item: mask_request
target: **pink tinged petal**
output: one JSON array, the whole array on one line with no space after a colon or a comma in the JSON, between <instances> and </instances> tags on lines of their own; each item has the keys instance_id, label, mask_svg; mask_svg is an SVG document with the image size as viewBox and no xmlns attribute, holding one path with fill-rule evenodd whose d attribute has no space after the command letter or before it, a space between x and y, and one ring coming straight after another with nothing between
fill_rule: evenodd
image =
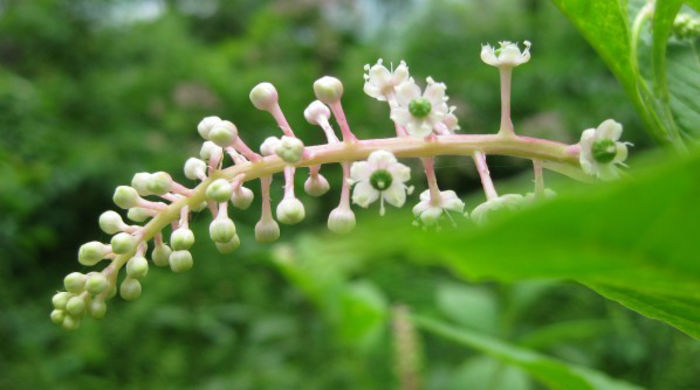
<instances>
[{"instance_id":1,"label":"pink tinged petal","mask_svg":"<svg viewBox=\"0 0 700 390\"><path fill-rule=\"evenodd\" d=\"M445 95L446 85L442 83L433 82L429 82L429 83L424 92L423 95L424 98L428 99L433 106L443 104ZM429 79L431 81L433 80L430 77Z\"/></svg>"},{"instance_id":2,"label":"pink tinged petal","mask_svg":"<svg viewBox=\"0 0 700 390\"><path fill-rule=\"evenodd\" d=\"M482 45L481 54L480 54L482 61L489 65L494 66L498 66L499 64L494 52L494 48L489 45Z\"/></svg>"},{"instance_id":3,"label":"pink tinged petal","mask_svg":"<svg viewBox=\"0 0 700 390\"><path fill-rule=\"evenodd\" d=\"M397 106L399 107L392 107L391 112L391 119L401 126L404 126L412 120L412 116L406 107Z\"/></svg>"},{"instance_id":4,"label":"pink tinged petal","mask_svg":"<svg viewBox=\"0 0 700 390\"><path fill-rule=\"evenodd\" d=\"M378 87L369 82L365 82L364 86L363 87L363 91L369 96L378 100L382 101L386 100L386 99Z\"/></svg>"},{"instance_id":5,"label":"pink tinged petal","mask_svg":"<svg viewBox=\"0 0 700 390\"><path fill-rule=\"evenodd\" d=\"M427 121L419 120L413 120L406 124L406 129L411 136L418 137L424 137L432 133L432 128L431 124Z\"/></svg>"},{"instance_id":6,"label":"pink tinged petal","mask_svg":"<svg viewBox=\"0 0 700 390\"><path fill-rule=\"evenodd\" d=\"M430 190L428 189L426 190L424 190L419 196L420 200L423 201L429 202L430 200Z\"/></svg>"},{"instance_id":7,"label":"pink tinged petal","mask_svg":"<svg viewBox=\"0 0 700 390\"><path fill-rule=\"evenodd\" d=\"M409 79L405 81L396 87L396 97L399 105L407 107L411 101L421 96L420 88L411 77Z\"/></svg>"},{"instance_id":8,"label":"pink tinged petal","mask_svg":"<svg viewBox=\"0 0 700 390\"><path fill-rule=\"evenodd\" d=\"M621 124L611 119L607 119L600 124L597 129L597 138L600 139L602 138L609 139L616 141L620 138L623 129Z\"/></svg>"},{"instance_id":9,"label":"pink tinged petal","mask_svg":"<svg viewBox=\"0 0 700 390\"><path fill-rule=\"evenodd\" d=\"M383 65L378 63L371 67L369 72L370 80L376 85L380 88L384 88L385 84L391 83L392 76L390 71Z\"/></svg>"},{"instance_id":10,"label":"pink tinged petal","mask_svg":"<svg viewBox=\"0 0 700 390\"><path fill-rule=\"evenodd\" d=\"M581 151L581 156L590 156L591 154L593 144L596 139L596 129L587 129L582 133L581 138L579 143Z\"/></svg>"},{"instance_id":11,"label":"pink tinged petal","mask_svg":"<svg viewBox=\"0 0 700 390\"><path fill-rule=\"evenodd\" d=\"M360 207L367 208L370 204L374 202L379 198L380 194L376 189L374 189L368 181L363 181L356 184L353 189L352 198L353 203L359 205Z\"/></svg>"},{"instance_id":12,"label":"pink tinged petal","mask_svg":"<svg viewBox=\"0 0 700 390\"><path fill-rule=\"evenodd\" d=\"M443 122L450 132L455 131L460 129L460 127L458 123L458 119L454 114L450 112L450 113L446 114L444 118L443 117Z\"/></svg>"},{"instance_id":13,"label":"pink tinged petal","mask_svg":"<svg viewBox=\"0 0 700 390\"><path fill-rule=\"evenodd\" d=\"M419 217L424 211L430 207L429 201L426 201L422 200L413 207L412 212L416 217Z\"/></svg>"},{"instance_id":14,"label":"pink tinged petal","mask_svg":"<svg viewBox=\"0 0 700 390\"><path fill-rule=\"evenodd\" d=\"M407 80L409 75L409 71L407 66L405 62L401 61L398 66L394 71L393 75L393 79L392 81L394 85L397 85Z\"/></svg>"},{"instance_id":15,"label":"pink tinged petal","mask_svg":"<svg viewBox=\"0 0 700 390\"><path fill-rule=\"evenodd\" d=\"M387 168L391 164L397 161L395 157L392 153L385 150L378 150L371 153L368 158L368 163L374 168Z\"/></svg>"},{"instance_id":16,"label":"pink tinged petal","mask_svg":"<svg viewBox=\"0 0 700 390\"><path fill-rule=\"evenodd\" d=\"M403 183L410 180L410 168L403 164L397 162L391 163L387 166L387 170L391 173L393 179Z\"/></svg>"},{"instance_id":17,"label":"pink tinged petal","mask_svg":"<svg viewBox=\"0 0 700 390\"><path fill-rule=\"evenodd\" d=\"M393 182L389 188L382 192L382 196L385 201L393 206L398 207L402 207L406 200L406 186L399 182Z\"/></svg>"},{"instance_id":18,"label":"pink tinged petal","mask_svg":"<svg viewBox=\"0 0 700 390\"><path fill-rule=\"evenodd\" d=\"M353 182L368 181L371 174L372 170L369 163L365 161L358 161L351 164L350 177Z\"/></svg>"}]
</instances>

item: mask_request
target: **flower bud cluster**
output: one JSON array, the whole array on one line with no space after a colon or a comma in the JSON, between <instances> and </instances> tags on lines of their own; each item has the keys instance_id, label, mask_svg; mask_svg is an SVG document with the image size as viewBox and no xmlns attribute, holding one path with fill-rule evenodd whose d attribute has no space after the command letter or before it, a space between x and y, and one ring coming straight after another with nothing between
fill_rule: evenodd
<instances>
[{"instance_id":1,"label":"flower bud cluster","mask_svg":"<svg viewBox=\"0 0 700 390\"><path fill-rule=\"evenodd\" d=\"M305 204L295 195L294 178L298 169L309 168L309 175L303 186L305 193L316 198L329 192L331 184L320 172L324 164L338 163L343 169L339 205L329 212L327 226L333 233L348 234L357 224L352 204L365 208L378 201L380 214L386 214L386 204L399 208L406 204L413 192L410 166L399 161L397 156L419 158L425 173L427 186L412 209L416 224L425 228L439 228L445 220L455 224L454 216L463 216L482 224L498 211L516 209L535 200L551 197L553 192L544 187L540 159L552 153L554 141L518 137L513 130L510 115L510 70L529 61L531 44L526 41L522 52L515 43L503 41L497 49L486 44L481 51L482 61L499 68L501 75L501 128L496 135L481 137L453 134L459 127L455 107L449 105L445 84L427 76L424 90L416 83L404 61L388 68L380 58L373 66L367 65L363 90L370 97L389 104L389 116L395 126L396 138L358 140L352 131L342 108L343 84L335 77L325 75L312 84L315 100L302 112L306 121L322 130L328 143L308 148L294 133L279 105L279 93L270 82L259 83L251 91L249 97L254 107L271 115L283 134L266 138L257 153L242 140L236 124L216 116L205 117L197 124L197 131L204 141L197 157L188 157L183 166L184 177L198 183L193 190L177 182L166 172L138 172L128 185L120 185L114 190L113 201L117 207L126 211L127 223L117 211L107 210L98 219L100 229L111 236L108 243L93 241L83 244L78 251L78 263L93 267L104 261L107 265L101 272L71 273L64 278L64 290L53 295L51 321L67 329L76 329L85 315L101 319L106 313L106 302L118 293L124 300L134 300L141 295L143 281L149 273L150 263L179 274L193 268L194 260L191 251L197 240L189 226L190 214L208 210L213 215L208 230L209 238L220 253L229 254L241 245L235 221L229 214L230 205L242 210L249 209L255 197L253 191L243 186L245 181L260 180L261 215L254 228L256 241L272 242L280 238L280 225L299 224L306 216ZM585 130L578 145L561 145L560 154L552 156L551 160L566 163L583 173L603 179L618 178L630 144L619 141L623 126L612 120L606 120L597 127ZM465 204L453 190L440 190L434 168L437 156L470 149L482 183L486 201L466 213ZM531 148L536 190L529 194L498 194L491 179L483 147L488 145L492 151L507 153L517 144L520 158ZM273 207L270 190L274 175L282 171L284 176L284 197ZM340 131L340 139L331 123L331 116ZM681 20L676 23L687 27L690 22ZM170 235L161 230L172 225ZM123 267L124 277L118 277Z\"/></svg>"}]
</instances>

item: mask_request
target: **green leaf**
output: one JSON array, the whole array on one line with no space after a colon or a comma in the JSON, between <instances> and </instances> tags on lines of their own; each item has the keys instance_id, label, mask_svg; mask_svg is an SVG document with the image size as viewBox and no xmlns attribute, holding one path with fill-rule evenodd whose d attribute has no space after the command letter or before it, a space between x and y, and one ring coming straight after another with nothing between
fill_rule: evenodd
<instances>
[{"instance_id":1,"label":"green leaf","mask_svg":"<svg viewBox=\"0 0 700 390\"><path fill-rule=\"evenodd\" d=\"M500 361L488 356L480 356L468 360L454 372L448 386L448 390L461 390L465 389L476 390L508 389L509 390L528 390L532 388L532 384L526 373L517 367L505 364Z\"/></svg>"},{"instance_id":2,"label":"green leaf","mask_svg":"<svg viewBox=\"0 0 700 390\"><path fill-rule=\"evenodd\" d=\"M425 231L411 227L408 218L364 219L356 232L344 239L318 240L316 253L349 253L371 261L390 257L411 259L425 264L446 266L467 280L494 280L507 282L528 279L543 279L572 280L582 283L640 313L667 322L694 337L700 338L700 262L697 257L697 240L700 235L700 181L697 175L700 170L700 153L695 153L648 169L635 172L635 176L613 183L589 186L583 191L561 195L552 201L542 203L518 213L509 214L483 227L469 225L437 232ZM655 154L654 161L662 161L668 157ZM389 235L391 239L377 239Z\"/></svg>"},{"instance_id":3,"label":"green leaf","mask_svg":"<svg viewBox=\"0 0 700 390\"><path fill-rule=\"evenodd\" d=\"M480 287L468 286L451 283L447 283L439 285L436 294L436 301L438 309L452 320L459 323L484 332L489 333L498 331L499 309L496 300L491 291Z\"/></svg>"},{"instance_id":4,"label":"green leaf","mask_svg":"<svg viewBox=\"0 0 700 390\"><path fill-rule=\"evenodd\" d=\"M664 101L668 102L669 98L668 89L666 78L666 52L667 42L672 30L674 19L682 4L682 0L664 0L656 3L654 12L652 30L653 37L652 44L652 61L654 76L654 82L656 94Z\"/></svg>"},{"instance_id":5,"label":"green leaf","mask_svg":"<svg viewBox=\"0 0 700 390\"><path fill-rule=\"evenodd\" d=\"M426 330L453 341L478 350L505 362L521 368L543 383L553 389L572 390L589 390L593 389L622 390L640 389L639 387L628 383L612 379L601 373L590 369L562 362L529 350L510 345L487 335L469 330L457 328L428 317L412 316L417 327Z\"/></svg>"}]
</instances>

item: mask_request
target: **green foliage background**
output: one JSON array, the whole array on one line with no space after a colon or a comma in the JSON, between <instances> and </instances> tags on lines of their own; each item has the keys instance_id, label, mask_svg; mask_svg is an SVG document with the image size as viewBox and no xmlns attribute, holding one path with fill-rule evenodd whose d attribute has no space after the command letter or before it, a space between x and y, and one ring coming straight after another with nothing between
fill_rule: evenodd
<instances>
[{"instance_id":1,"label":"green foliage background","mask_svg":"<svg viewBox=\"0 0 700 390\"><path fill-rule=\"evenodd\" d=\"M556 212L532 210L502 226L521 246L498 252L489 237L455 245L448 236L410 235L424 252L442 248L442 256L417 256L408 244L381 256L382 244L364 251L339 240L340 250L322 245L330 236L321 229L337 198L337 188L320 200L305 199L308 218L300 227L282 231L290 252L255 243L252 236L257 210L234 214L243 245L234 255L221 256L206 239L206 217L196 219L195 269L184 276L151 267L142 298L130 304L115 298L104 321L85 321L78 332L66 333L49 324L50 297L68 271L79 269L75 254L81 242L108 238L96 227L97 216L110 205L111 191L138 171L167 170L180 180L184 158L197 153L200 143L194 127L202 116L214 114L234 120L247 142L255 146L275 130L273 121L250 105L247 92L259 81L272 81L281 93L281 104L296 131L308 144L321 142L321 132L305 124L301 111L313 98L311 83L322 74L335 74L345 83L344 105L354 131L363 138L391 135L387 108L362 94L362 66L382 57L387 61L407 60L413 75L445 81L465 132L490 132L497 128L498 73L479 61L480 44L504 39L533 41L532 62L514 71L513 116L519 132L574 143L581 131L610 116L625 124L625 138L635 143L634 154L651 145L634 105L601 60L555 5L542 1L248 1L172 1L0 0L0 290L0 389L162 388L243 389L383 389L397 386L391 328L387 325L392 305L405 304L464 333L444 338L421 332L422 378L426 389L537 389L542 383L555 388L617 388L590 378L586 367L650 389L696 389L700 343L668 325L643 317L570 280L576 280L616 300L637 281L619 276L630 269L647 269L650 282L659 270L628 262L628 252L639 253L639 241L624 241L625 231L645 223L644 215L629 224L614 206L602 207L571 231L555 230L547 219ZM661 172L687 172L672 181L684 196L662 198L653 191L671 190L652 172L635 187L650 192L639 203L649 215L666 210L653 226L666 234L653 254L673 244L673 259L689 268L685 293L697 287L689 242L700 229L678 203L696 197L697 159L691 159ZM534 265L531 273L496 279L488 266L532 244L547 248L551 259L578 261L576 256L602 259L595 278L585 267L541 274ZM466 196L470 208L481 201L473 168L465 159L438 159L440 184ZM491 168L506 190L521 191L530 186L527 162L495 158ZM595 257L600 236L618 244L613 256L618 274L607 274L606 257ZM575 214L587 205L574 195L551 207ZM692 297L678 299L673 315L697 315ZM553 188L586 195L592 189L552 180ZM469 252L474 247L472 262L455 266L449 251ZM381 223L401 231L406 215L391 210L396 217ZM597 197L634 196L633 190L610 188ZM672 295L673 278L647 293ZM369 233L377 223L369 212L357 214ZM324 174L338 184L338 167L325 167ZM534 256L527 259L542 269L554 265ZM582 237L589 241L589 252L577 251ZM569 386L558 387L548 379L551 373ZM630 304L625 304L654 318L665 318ZM697 335L697 319L683 331ZM568 247L559 245L563 236L572 240ZM391 233L383 233L377 239L391 241ZM658 153L650 162L670 158Z\"/></svg>"}]
</instances>

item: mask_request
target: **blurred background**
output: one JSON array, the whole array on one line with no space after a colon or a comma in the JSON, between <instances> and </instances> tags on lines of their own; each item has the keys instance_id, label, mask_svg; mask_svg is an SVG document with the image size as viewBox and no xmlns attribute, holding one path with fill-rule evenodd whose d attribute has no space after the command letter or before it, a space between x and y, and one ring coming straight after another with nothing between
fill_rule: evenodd
<instances>
[{"instance_id":1,"label":"blurred background","mask_svg":"<svg viewBox=\"0 0 700 390\"><path fill-rule=\"evenodd\" d=\"M111 301L104 321L85 320L79 330L68 334L49 323L50 298L68 272L82 268L76 261L77 248L85 241L108 239L97 227L98 214L110 208L114 186L129 182L134 172L164 170L186 183L180 168L187 157L197 155L201 142L195 129L202 116L217 115L234 121L250 146L275 133L275 122L248 102L248 91L261 80L276 84L284 112L307 145L321 142L321 132L305 123L301 111L313 100L312 81L331 73L345 82L344 106L354 132L361 137L389 137L393 131L386 106L362 94L363 65L384 57L385 62L407 61L414 76L422 82L427 75L446 83L464 133L495 131L499 122L498 73L479 60L480 44L500 40L533 41L532 61L514 72L513 117L519 132L574 143L581 131L610 116L625 124L626 137L642 150L650 143L624 93L596 54L552 4L539 0L276 0L112 0L0 0L0 389L397 389L392 329L378 308L407 303L415 311L430 311L464 327L574 363L588 366L652 389L696 389L700 375L685 366L700 359L700 344L670 327L642 317L576 284L531 281L511 285L462 283L447 272L390 259L370 267L341 267L308 259L308 266L291 271L274 258L269 245L256 244L251 234L259 209L234 214L243 245L234 255L219 255L206 237L207 216L195 217L194 270L181 276L152 266L141 299L127 304L118 298ZM521 371L473 351L426 335L419 335L419 378L425 389L536 389L541 387ZM298 228L283 227L282 241L325 239L324 220L337 201L337 186L319 201L300 195L307 207L307 219ZM438 175L442 185L470 197L478 185L472 165L463 159L438 159ZM340 317L308 292L308 280L336 275L351 287ZM527 162L495 158L491 169L499 180L518 182L529 169ZM337 185L339 168L324 167L323 174ZM276 181L273 199L279 199L282 181Z\"/></svg>"}]
</instances>

